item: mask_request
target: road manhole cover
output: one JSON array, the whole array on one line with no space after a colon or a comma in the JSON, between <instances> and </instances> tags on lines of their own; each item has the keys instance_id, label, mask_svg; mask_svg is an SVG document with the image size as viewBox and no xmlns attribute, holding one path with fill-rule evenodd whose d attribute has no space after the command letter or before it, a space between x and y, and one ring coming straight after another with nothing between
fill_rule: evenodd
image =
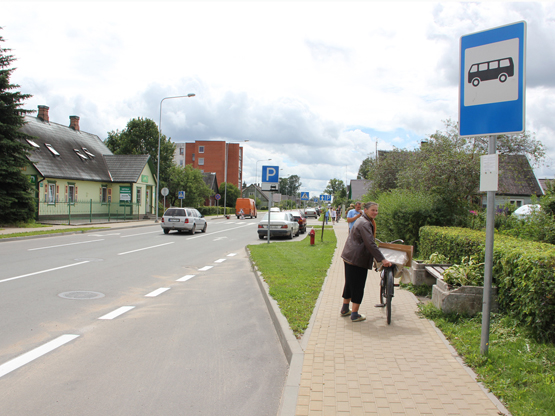
<instances>
[{"instance_id":1,"label":"road manhole cover","mask_svg":"<svg viewBox=\"0 0 555 416\"><path fill-rule=\"evenodd\" d=\"M103 293L90 291L70 291L68 292L64 292L59 294L58 296L65 299L84 300L94 299L101 298L105 296Z\"/></svg>"}]
</instances>

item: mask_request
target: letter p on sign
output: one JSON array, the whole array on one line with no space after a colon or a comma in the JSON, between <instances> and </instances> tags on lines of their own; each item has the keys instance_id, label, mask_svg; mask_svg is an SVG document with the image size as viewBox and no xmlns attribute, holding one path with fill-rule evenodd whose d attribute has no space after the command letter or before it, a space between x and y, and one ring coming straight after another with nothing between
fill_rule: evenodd
<instances>
[{"instance_id":1,"label":"letter p on sign","mask_svg":"<svg viewBox=\"0 0 555 416\"><path fill-rule=\"evenodd\" d=\"M263 166L262 169L263 170L262 175L262 182L266 182L277 183L279 182L279 167L277 166Z\"/></svg>"}]
</instances>

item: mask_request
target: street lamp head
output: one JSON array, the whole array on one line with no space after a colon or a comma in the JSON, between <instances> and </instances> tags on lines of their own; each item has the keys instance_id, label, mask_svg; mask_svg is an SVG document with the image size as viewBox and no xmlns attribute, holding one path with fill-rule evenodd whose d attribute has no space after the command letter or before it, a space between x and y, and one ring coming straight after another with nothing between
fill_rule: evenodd
<instances>
[{"instance_id":1,"label":"street lamp head","mask_svg":"<svg viewBox=\"0 0 555 416\"><path fill-rule=\"evenodd\" d=\"M195 94L193 93L191 93L186 96L188 97L195 97Z\"/></svg>"}]
</instances>

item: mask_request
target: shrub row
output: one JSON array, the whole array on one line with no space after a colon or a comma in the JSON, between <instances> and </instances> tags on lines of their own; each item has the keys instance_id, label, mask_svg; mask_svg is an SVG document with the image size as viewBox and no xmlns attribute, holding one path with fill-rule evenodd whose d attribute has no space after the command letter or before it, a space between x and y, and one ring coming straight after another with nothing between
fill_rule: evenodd
<instances>
[{"instance_id":1,"label":"shrub row","mask_svg":"<svg viewBox=\"0 0 555 416\"><path fill-rule=\"evenodd\" d=\"M500 310L515 317L525 325L531 328L538 339L555 342L555 245L534 242L496 234L494 240L493 267L493 284L498 287ZM421 256L425 258L436 252L450 258L452 262L457 263L464 257L476 256L480 261L484 261L485 253L485 232L467 229L426 226L421 228L419 246Z\"/></svg>"}]
</instances>

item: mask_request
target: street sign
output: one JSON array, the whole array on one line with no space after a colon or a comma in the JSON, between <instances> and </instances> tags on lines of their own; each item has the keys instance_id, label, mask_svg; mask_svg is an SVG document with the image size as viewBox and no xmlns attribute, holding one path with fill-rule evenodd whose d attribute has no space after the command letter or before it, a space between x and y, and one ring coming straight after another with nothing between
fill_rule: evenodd
<instances>
[{"instance_id":1,"label":"street sign","mask_svg":"<svg viewBox=\"0 0 555 416\"><path fill-rule=\"evenodd\" d=\"M221 199L221 195L220 194L216 194L215 197L216 201L217 200Z\"/></svg>"},{"instance_id":2,"label":"street sign","mask_svg":"<svg viewBox=\"0 0 555 416\"><path fill-rule=\"evenodd\" d=\"M185 199L185 191L178 191L178 199Z\"/></svg>"},{"instance_id":3,"label":"street sign","mask_svg":"<svg viewBox=\"0 0 555 416\"><path fill-rule=\"evenodd\" d=\"M320 196L320 201L331 201L332 197L332 195L322 194Z\"/></svg>"},{"instance_id":4,"label":"street sign","mask_svg":"<svg viewBox=\"0 0 555 416\"><path fill-rule=\"evenodd\" d=\"M161 193L163 196L167 196L169 193L169 189L166 187L165 187L161 189Z\"/></svg>"},{"instance_id":5,"label":"street sign","mask_svg":"<svg viewBox=\"0 0 555 416\"><path fill-rule=\"evenodd\" d=\"M309 193L307 192L301 192L301 201L308 201L309 199Z\"/></svg>"},{"instance_id":6,"label":"street sign","mask_svg":"<svg viewBox=\"0 0 555 416\"><path fill-rule=\"evenodd\" d=\"M268 191L275 192L279 191L279 166L262 166L262 180L261 187L263 191Z\"/></svg>"},{"instance_id":7,"label":"street sign","mask_svg":"<svg viewBox=\"0 0 555 416\"><path fill-rule=\"evenodd\" d=\"M525 76L526 42L526 22L523 21L463 36L460 40L459 118L459 136L472 136L522 133L525 128Z\"/></svg>"}]
</instances>

